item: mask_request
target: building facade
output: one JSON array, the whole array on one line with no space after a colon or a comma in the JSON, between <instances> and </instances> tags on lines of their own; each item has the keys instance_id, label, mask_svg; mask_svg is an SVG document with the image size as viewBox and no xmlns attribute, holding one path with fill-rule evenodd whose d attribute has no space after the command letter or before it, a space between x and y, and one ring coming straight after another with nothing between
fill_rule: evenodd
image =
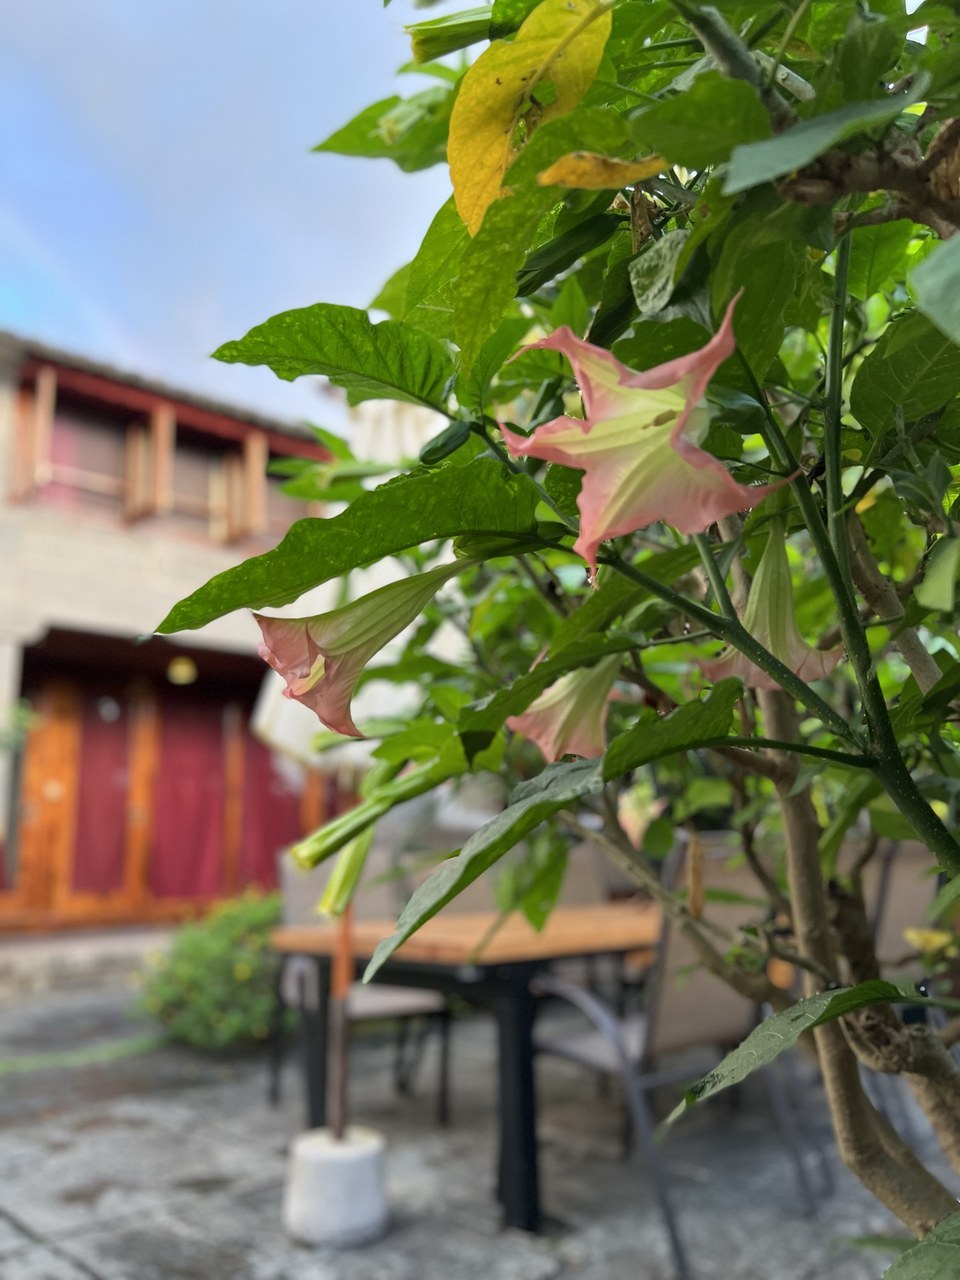
<instances>
[{"instance_id":1,"label":"building facade","mask_svg":"<svg viewBox=\"0 0 960 1280\"><path fill-rule=\"evenodd\" d=\"M249 733L249 720L265 669L256 654L257 626L247 614L232 614L199 631L165 638L149 635L173 604L216 573L275 544L292 521L310 512L283 493L266 471L270 460L292 456L322 460L328 455L306 430L233 410L2 333L0 340L0 928L40 928L181 918L248 884L273 884L276 852L322 818L321 780L300 777Z\"/></svg>"}]
</instances>

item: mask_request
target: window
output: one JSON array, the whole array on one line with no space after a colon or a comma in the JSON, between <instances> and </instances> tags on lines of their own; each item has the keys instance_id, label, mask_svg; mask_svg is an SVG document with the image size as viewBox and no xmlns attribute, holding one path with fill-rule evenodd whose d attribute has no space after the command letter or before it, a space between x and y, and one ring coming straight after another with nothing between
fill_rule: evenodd
<instances>
[{"instance_id":1,"label":"window","mask_svg":"<svg viewBox=\"0 0 960 1280\"><path fill-rule=\"evenodd\" d=\"M70 369L39 365L20 391L17 429L13 433L9 494L18 501L34 498L44 503L134 522L162 516L166 533L230 543L253 539L257 543L274 543L292 521L309 512L307 505L284 494L267 475L273 432L208 410L166 402L141 389Z\"/></svg>"}]
</instances>

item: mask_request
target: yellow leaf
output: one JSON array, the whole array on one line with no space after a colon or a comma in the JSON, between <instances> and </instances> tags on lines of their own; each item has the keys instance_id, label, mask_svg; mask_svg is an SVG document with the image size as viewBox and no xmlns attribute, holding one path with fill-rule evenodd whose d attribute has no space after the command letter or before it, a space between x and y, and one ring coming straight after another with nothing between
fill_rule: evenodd
<instances>
[{"instance_id":1,"label":"yellow leaf","mask_svg":"<svg viewBox=\"0 0 960 1280\"><path fill-rule=\"evenodd\" d=\"M953 942L953 936L949 931L925 928L906 928L901 932L904 940L919 951L926 953L932 953L943 949Z\"/></svg>"},{"instance_id":2,"label":"yellow leaf","mask_svg":"<svg viewBox=\"0 0 960 1280\"><path fill-rule=\"evenodd\" d=\"M545 186L551 185L590 190L615 189L656 176L663 171L666 162L658 155L652 155L636 161L627 161L586 151L576 151L564 156L538 175L538 184Z\"/></svg>"},{"instance_id":3,"label":"yellow leaf","mask_svg":"<svg viewBox=\"0 0 960 1280\"><path fill-rule=\"evenodd\" d=\"M488 206L501 196L504 172L517 153L518 148L538 124L570 112L581 100L595 77L611 27L610 0L545 0L530 14L512 41L494 41L464 75L451 115L448 149L451 176L457 209L472 235L479 229Z\"/></svg>"}]
</instances>

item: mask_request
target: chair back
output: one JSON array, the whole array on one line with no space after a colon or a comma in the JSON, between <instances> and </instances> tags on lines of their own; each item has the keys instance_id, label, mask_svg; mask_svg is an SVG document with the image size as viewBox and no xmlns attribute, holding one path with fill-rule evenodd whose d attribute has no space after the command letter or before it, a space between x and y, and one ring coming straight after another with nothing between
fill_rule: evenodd
<instances>
[{"instance_id":1,"label":"chair back","mask_svg":"<svg viewBox=\"0 0 960 1280\"><path fill-rule=\"evenodd\" d=\"M582 906L597 905L607 901L608 896L603 865L609 861L601 850L591 841L582 841L571 846L568 853L566 872L558 899L558 905L571 906Z\"/></svg>"},{"instance_id":2,"label":"chair back","mask_svg":"<svg viewBox=\"0 0 960 1280\"><path fill-rule=\"evenodd\" d=\"M704 966L694 946L677 926L665 920L660 953L648 994L649 1025L644 1066L661 1054L703 1045L730 1046L740 1042L754 1026L757 1016L756 1003L737 993ZM699 834L703 853L703 885L705 897L702 918L733 934L741 926L763 922L768 912L762 889L748 865L730 865L739 847L735 836L727 832ZM684 849L675 862L674 886L682 887L688 854ZM727 948L719 937L716 944L721 952Z\"/></svg>"}]
</instances>

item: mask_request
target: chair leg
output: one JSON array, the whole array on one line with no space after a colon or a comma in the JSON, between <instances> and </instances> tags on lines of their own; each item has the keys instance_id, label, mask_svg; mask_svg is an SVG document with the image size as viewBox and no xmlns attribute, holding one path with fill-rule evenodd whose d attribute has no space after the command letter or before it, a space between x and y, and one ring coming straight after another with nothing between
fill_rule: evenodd
<instances>
[{"instance_id":1,"label":"chair leg","mask_svg":"<svg viewBox=\"0 0 960 1280\"><path fill-rule=\"evenodd\" d=\"M786 1142L795 1167L799 1195L805 1216L812 1217L816 1212L816 1200L806 1163L795 1117L788 1100L784 1086L776 1064L772 1063L761 1073L774 1113L779 1128Z\"/></svg>"},{"instance_id":2,"label":"chair leg","mask_svg":"<svg viewBox=\"0 0 960 1280\"><path fill-rule=\"evenodd\" d=\"M831 1195L834 1189L834 1178L828 1148L822 1141L815 1125L808 1125L800 1130L819 1172L819 1193L826 1197ZM794 1116L799 1114L803 1111L802 1088L797 1076L795 1056L788 1052L780 1057L777 1064L781 1072L781 1078L788 1103Z\"/></svg>"},{"instance_id":3,"label":"chair leg","mask_svg":"<svg viewBox=\"0 0 960 1280\"><path fill-rule=\"evenodd\" d=\"M407 1095L410 1091L410 1085L411 1073L408 1067L406 1059L407 1046L409 1041L410 1021L408 1017L398 1019L397 1024L395 1041L393 1074L395 1091L401 1095Z\"/></svg>"},{"instance_id":4,"label":"chair leg","mask_svg":"<svg viewBox=\"0 0 960 1280\"><path fill-rule=\"evenodd\" d=\"M448 1128L450 1120L450 1037L452 1017L449 1007L445 1007L438 1015L439 1045L439 1073L437 1103L437 1123L442 1128Z\"/></svg>"},{"instance_id":5,"label":"chair leg","mask_svg":"<svg viewBox=\"0 0 960 1280\"><path fill-rule=\"evenodd\" d=\"M267 1096L269 1105L276 1108L279 1104L281 1095L282 1072L284 1053L284 1015L286 1011L286 1005L283 999L283 983L287 960L284 958L279 967L275 982L274 1001L268 1034L268 1087Z\"/></svg>"},{"instance_id":6,"label":"chair leg","mask_svg":"<svg viewBox=\"0 0 960 1280\"><path fill-rule=\"evenodd\" d=\"M625 1079L628 1105L637 1140L653 1176L655 1193L669 1238L677 1271L678 1280L693 1280L681 1239L669 1191L668 1179L655 1142L653 1121L643 1093L635 1079Z\"/></svg>"}]
</instances>

